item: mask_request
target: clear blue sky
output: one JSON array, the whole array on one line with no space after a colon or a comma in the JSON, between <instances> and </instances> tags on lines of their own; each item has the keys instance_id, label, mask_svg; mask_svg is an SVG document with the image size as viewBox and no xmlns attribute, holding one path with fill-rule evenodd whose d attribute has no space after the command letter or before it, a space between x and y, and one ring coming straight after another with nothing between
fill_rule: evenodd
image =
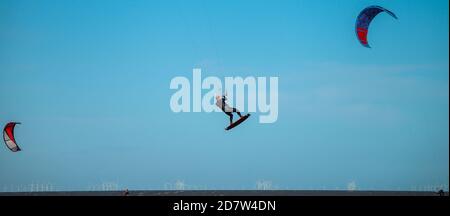
<instances>
[{"instance_id":1,"label":"clear blue sky","mask_svg":"<svg viewBox=\"0 0 450 216\"><path fill-rule=\"evenodd\" d=\"M253 188L257 180L264 179L281 188L312 189L346 187L349 182L355 182L359 189L410 189L415 186L441 185L449 183L449 2L445 0L420 1L414 0L233 1L43 1L0 0L0 124L10 121L23 122L16 129L16 138L24 151L12 154L4 145L0 150L0 187L48 182L63 189L85 189L109 180L131 189L161 189L165 183L183 179L186 184L230 189ZM223 131L228 120L223 113L171 113L169 100L174 91L169 89L170 80L175 76L191 76L193 67L201 67L205 76L279 76L279 118L275 124L259 124L255 117L230 132ZM369 39L372 49L363 48L356 39L354 29L356 15L368 5L380 5L396 13L398 20L381 13L371 24Z\"/></svg>"}]
</instances>

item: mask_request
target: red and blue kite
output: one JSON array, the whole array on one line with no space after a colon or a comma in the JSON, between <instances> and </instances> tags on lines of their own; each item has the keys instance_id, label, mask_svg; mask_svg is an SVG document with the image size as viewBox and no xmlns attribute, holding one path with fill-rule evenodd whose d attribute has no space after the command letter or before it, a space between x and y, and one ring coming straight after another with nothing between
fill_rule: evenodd
<instances>
[{"instance_id":1,"label":"red and blue kite","mask_svg":"<svg viewBox=\"0 0 450 216\"><path fill-rule=\"evenodd\" d=\"M369 44L367 39L369 26L371 22L379 13L384 12L388 13L390 15L396 19L397 19L397 16L392 12L382 7L378 6L370 6L361 11L357 18L356 25L356 34L358 39L362 45L368 48L370 48Z\"/></svg>"}]
</instances>

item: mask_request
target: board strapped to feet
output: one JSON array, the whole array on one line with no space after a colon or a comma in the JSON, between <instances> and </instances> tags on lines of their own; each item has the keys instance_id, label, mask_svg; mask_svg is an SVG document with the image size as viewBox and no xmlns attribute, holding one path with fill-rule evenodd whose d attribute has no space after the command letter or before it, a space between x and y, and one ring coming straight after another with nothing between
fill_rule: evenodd
<instances>
[{"instance_id":1,"label":"board strapped to feet","mask_svg":"<svg viewBox=\"0 0 450 216\"><path fill-rule=\"evenodd\" d=\"M244 121L251 115L249 114L242 116L240 119L231 124L227 127L226 126L225 130L229 130L237 126Z\"/></svg>"}]
</instances>

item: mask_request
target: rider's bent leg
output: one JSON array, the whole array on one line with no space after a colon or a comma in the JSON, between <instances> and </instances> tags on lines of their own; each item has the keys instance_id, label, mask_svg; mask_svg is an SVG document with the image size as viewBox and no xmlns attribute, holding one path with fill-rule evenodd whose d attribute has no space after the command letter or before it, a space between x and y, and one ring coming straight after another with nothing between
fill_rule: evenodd
<instances>
[{"instance_id":1,"label":"rider's bent leg","mask_svg":"<svg viewBox=\"0 0 450 216\"><path fill-rule=\"evenodd\" d=\"M232 112L224 112L229 116L230 122L230 126L233 122L233 116Z\"/></svg>"},{"instance_id":2,"label":"rider's bent leg","mask_svg":"<svg viewBox=\"0 0 450 216\"><path fill-rule=\"evenodd\" d=\"M240 116L238 117L242 117L241 113L239 112L240 111L235 108L233 108L233 112L235 112Z\"/></svg>"}]
</instances>

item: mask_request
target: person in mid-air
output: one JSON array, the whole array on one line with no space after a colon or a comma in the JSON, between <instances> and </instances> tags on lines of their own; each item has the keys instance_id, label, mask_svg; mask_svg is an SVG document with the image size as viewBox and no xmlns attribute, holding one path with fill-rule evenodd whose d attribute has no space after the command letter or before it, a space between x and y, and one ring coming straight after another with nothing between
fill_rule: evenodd
<instances>
[{"instance_id":1,"label":"person in mid-air","mask_svg":"<svg viewBox=\"0 0 450 216\"><path fill-rule=\"evenodd\" d=\"M223 112L229 116L230 122L230 126L233 122L233 112L235 112L237 113L239 117L243 117L242 116L240 112L240 111L233 107L231 107L225 102L227 99L225 95L219 96L221 95L217 95L216 98L216 104Z\"/></svg>"}]
</instances>

